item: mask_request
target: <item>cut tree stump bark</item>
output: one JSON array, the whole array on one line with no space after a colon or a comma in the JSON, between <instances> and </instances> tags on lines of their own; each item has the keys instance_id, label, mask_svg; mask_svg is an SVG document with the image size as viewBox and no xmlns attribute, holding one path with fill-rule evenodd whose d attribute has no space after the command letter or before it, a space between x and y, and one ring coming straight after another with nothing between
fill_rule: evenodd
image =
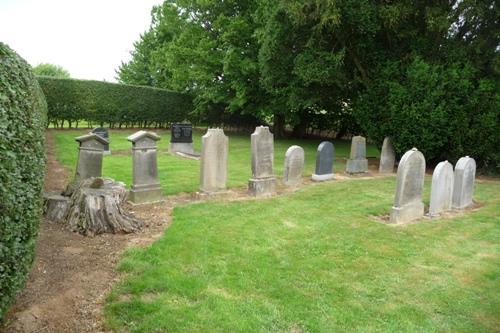
<instances>
[{"instance_id":1,"label":"cut tree stump bark","mask_svg":"<svg viewBox=\"0 0 500 333\"><path fill-rule=\"evenodd\" d=\"M60 223L63 222L69 208L70 198L62 195L58 193L48 193L44 195L44 204L43 209L45 218L50 222Z\"/></svg>"},{"instance_id":2,"label":"cut tree stump bark","mask_svg":"<svg viewBox=\"0 0 500 333\"><path fill-rule=\"evenodd\" d=\"M63 195L70 196L68 211L63 222L72 230L85 235L94 235L104 233L129 233L138 231L144 223L127 213L121 208L127 198L127 191L124 184L107 178L89 178L71 183L64 192Z\"/></svg>"}]
</instances>

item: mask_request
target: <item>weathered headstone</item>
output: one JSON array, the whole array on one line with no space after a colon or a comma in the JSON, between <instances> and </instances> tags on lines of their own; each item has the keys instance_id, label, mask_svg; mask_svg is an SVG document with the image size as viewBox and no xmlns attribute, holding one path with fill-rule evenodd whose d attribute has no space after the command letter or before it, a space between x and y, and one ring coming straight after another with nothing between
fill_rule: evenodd
<instances>
[{"instance_id":1,"label":"weathered headstone","mask_svg":"<svg viewBox=\"0 0 500 333\"><path fill-rule=\"evenodd\" d=\"M104 149L103 154L107 155L112 153L111 152L109 147L109 134L108 129L102 127L98 127L94 129L91 132L100 136L105 139L108 143L104 145Z\"/></svg>"},{"instance_id":2,"label":"weathered headstone","mask_svg":"<svg viewBox=\"0 0 500 333\"><path fill-rule=\"evenodd\" d=\"M474 159L467 156L459 159L455 167L454 180L452 203L453 208L459 209L463 209L473 204L472 198L473 196L476 168L476 163Z\"/></svg>"},{"instance_id":3,"label":"weathered headstone","mask_svg":"<svg viewBox=\"0 0 500 333\"><path fill-rule=\"evenodd\" d=\"M260 126L255 128L255 130L251 137L252 165L252 178L249 179L249 193L255 196L259 196L270 195L275 192L276 183L276 179L273 174L274 145L273 134L270 132L268 127Z\"/></svg>"},{"instance_id":4,"label":"weathered headstone","mask_svg":"<svg viewBox=\"0 0 500 333\"><path fill-rule=\"evenodd\" d=\"M440 213L451 210L452 206L452 198L454 177L453 170L453 166L447 161L443 161L438 164L434 170L432 178L430 202L429 211L429 216L438 216Z\"/></svg>"},{"instance_id":5,"label":"weathered headstone","mask_svg":"<svg viewBox=\"0 0 500 333\"><path fill-rule=\"evenodd\" d=\"M175 123L171 125L171 134L170 147L169 151L172 153L178 153L178 152L190 155L195 155L192 136L192 124L177 124Z\"/></svg>"},{"instance_id":6,"label":"weathered headstone","mask_svg":"<svg viewBox=\"0 0 500 333\"><path fill-rule=\"evenodd\" d=\"M202 142L200 168L200 191L208 194L226 191L227 173L228 147L228 138L224 133L223 129L216 128L218 129L208 129L206 134L202 138Z\"/></svg>"},{"instance_id":7,"label":"weathered headstone","mask_svg":"<svg viewBox=\"0 0 500 333\"><path fill-rule=\"evenodd\" d=\"M379 173L393 173L394 171L395 159L395 153L393 144L391 138L387 137L386 137L383 142L380 159L379 169Z\"/></svg>"},{"instance_id":8,"label":"weathered headstone","mask_svg":"<svg viewBox=\"0 0 500 333\"><path fill-rule=\"evenodd\" d=\"M296 185L302 182L302 174L304 167L304 151L302 147L295 145L293 145L286 150L284 165L284 174L283 181L285 185Z\"/></svg>"},{"instance_id":9,"label":"weathered headstone","mask_svg":"<svg viewBox=\"0 0 500 333\"><path fill-rule=\"evenodd\" d=\"M160 140L160 137L154 133L141 130L129 136L127 139L132 142L133 172L133 183L129 195L129 200L133 203L139 204L143 203L160 201L162 192L159 180L158 181L157 160L157 148L156 141Z\"/></svg>"},{"instance_id":10,"label":"weathered headstone","mask_svg":"<svg viewBox=\"0 0 500 333\"><path fill-rule=\"evenodd\" d=\"M334 146L330 141L325 141L320 143L317 150L315 172L312 176L312 180L317 181L323 181L335 178L334 177L333 170L334 150Z\"/></svg>"},{"instance_id":11,"label":"weathered headstone","mask_svg":"<svg viewBox=\"0 0 500 333\"><path fill-rule=\"evenodd\" d=\"M366 158L366 139L361 136L354 136L352 139L350 157L347 161L346 169L346 173L353 174L366 173L368 170L368 162Z\"/></svg>"},{"instance_id":12,"label":"weathered headstone","mask_svg":"<svg viewBox=\"0 0 500 333\"><path fill-rule=\"evenodd\" d=\"M79 144L79 152L75 180L90 178L91 177L100 177L102 173L102 169L103 151L104 145L108 144L108 142L100 136L92 133L74 138Z\"/></svg>"},{"instance_id":13,"label":"weathered headstone","mask_svg":"<svg viewBox=\"0 0 500 333\"><path fill-rule=\"evenodd\" d=\"M397 172L397 185L395 199L390 216L390 223L397 224L402 224L407 223L422 217L424 213L424 205L422 201L422 195L425 173L425 167L426 163L423 154L415 148L413 148L404 154L399 164Z\"/></svg>"}]
</instances>

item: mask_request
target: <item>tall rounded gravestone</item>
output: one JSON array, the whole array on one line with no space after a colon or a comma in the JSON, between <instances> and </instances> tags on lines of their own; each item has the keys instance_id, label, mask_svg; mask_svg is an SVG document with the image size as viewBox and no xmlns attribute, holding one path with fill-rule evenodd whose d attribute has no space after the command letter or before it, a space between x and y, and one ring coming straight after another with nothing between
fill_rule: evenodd
<instances>
[{"instance_id":1,"label":"tall rounded gravestone","mask_svg":"<svg viewBox=\"0 0 500 333\"><path fill-rule=\"evenodd\" d=\"M415 148L413 148L404 154L399 164L397 174L397 185L395 198L390 217L390 223L397 224L402 224L407 223L422 217L424 213L424 205L422 201L422 194L424 182L426 163L423 154Z\"/></svg>"}]
</instances>

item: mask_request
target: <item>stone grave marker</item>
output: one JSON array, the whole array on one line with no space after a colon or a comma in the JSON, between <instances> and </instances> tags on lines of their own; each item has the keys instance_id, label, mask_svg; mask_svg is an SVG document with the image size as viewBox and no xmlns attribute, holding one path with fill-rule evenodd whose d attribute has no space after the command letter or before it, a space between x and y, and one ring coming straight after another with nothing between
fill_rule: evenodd
<instances>
[{"instance_id":1,"label":"stone grave marker","mask_svg":"<svg viewBox=\"0 0 500 333\"><path fill-rule=\"evenodd\" d=\"M301 183L302 179L302 174L304 167L304 151L302 147L295 145L293 145L286 150L284 165L284 172L283 181L285 185L296 185Z\"/></svg>"},{"instance_id":2,"label":"stone grave marker","mask_svg":"<svg viewBox=\"0 0 500 333\"><path fill-rule=\"evenodd\" d=\"M452 199L452 207L456 209L464 209L473 204L472 198L473 196L476 168L476 163L474 159L467 156L459 159L455 167L454 178L453 194Z\"/></svg>"},{"instance_id":3,"label":"stone grave marker","mask_svg":"<svg viewBox=\"0 0 500 333\"><path fill-rule=\"evenodd\" d=\"M268 127L258 126L255 130L251 137L252 165L252 178L249 179L249 193L255 196L261 196L270 195L275 192L276 184L276 179L273 174L274 143L273 136Z\"/></svg>"},{"instance_id":4,"label":"stone grave marker","mask_svg":"<svg viewBox=\"0 0 500 333\"><path fill-rule=\"evenodd\" d=\"M394 171L395 159L395 153L393 144L391 138L387 137L386 137L383 142L380 159L379 169L379 173L393 173Z\"/></svg>"},{"instance_id":5,"label":"stone grave marker","mask_svg":"<svg viewBox=\"0 0 500 333\"><path fill-rule=\"evenodd\" d=\"M434 170L432 178L430 202L429 213L430 216L438 216L440 213L451 210L452 206L452 198L454 177L453 166L447 161L443 161L438 164Z\"/></svg>"},{"instance_id":6,"label":"stone grave marker","mask_svg":"<svg viewBox=\"0 0 500 333\"><path fill-rule=\"evenodd\" d=\"M317 149L316 161L315 172L312 176L312 180L317 181L323 181L335 178L334 177L333 170L334 150L334 146L330 141L321 142Z\"/></svg>"},{"instance_id":7,"label":"stone grave marker","mask_svg":"<svg viewBox=\"0 0 500 333\"><path fill-rule=\"evenodd\" d=\"M136 204L161 201L162 192L158 178L157 161L157 146L156 141L160 140L160 137L154 133L141 130L129 136L127 139L132 142L133 174L133 181L129 196L131 202Z\"/></svg>"},{"instance_id":8,"label":"stone grave marker","mask_svg":"<svg viewBox=\"0 0 500 333\"><path fill-rule=\"evenodd\" d=\"M203 193L212 194L226 191L227 175L228 145L228 138L224 133L223 129L215 128L217 129L208 129L206 134L202 138L202 142L200 168L200 191Z\"/></svg>"},{"instance_id":9,"label":"stone grave marker","mask_svg":"<svg viewBox=\"0 0 500 333\"><path fill-rule=\"evenodd\" d=\"M347 161L346 169L346 173L351 174L357 174L364 173L368 172L368 162L366 158L366 139L361 136L354 136L352 139L350 157Z\"/></svg>"},{"instance_id":10,"label":"stone grave marker","mask_svg":"<svg viewBox=\"0 0 500 333\"><path fill-rule=\"evenodd\" d=\"M181 153L191 155L197 155L194 150L192 135L192 124L179 124L175 123L171 125L171 134L170 147L169 151L172 153Z\"/></svg>"},{"instance_id":11,"label":"stone grave marker","mask_svg":"<svg viewBox=\"0 0 500 333\"><path fill-rule=\"evenodd\" d=\"M108 144L105 144L103 154L107 155L112 153L111 152L109 147L109 133L108 129L102 127L98 127L94 129L91 132L100 136L106 140L108 141Z\"/></svg>"},{"instance_id":12,"label":"stone grave marker","mask_svg":"<svg viewBox=\"0 0 500 333\"><path fill-rule=\"evenodd\" d=\"M93 133L91 133L74 138L79 144L79 152L75 180L79 180L94 177L101 177L102 171L103 150L108 141L98 135Z\"/></svg>"},{"instance_id":13,"label":"stone grave marker","mask_svg":"<svg viewBox=\"0 0 500 333\"><path fill-rule=\"evenodd\" d=\"M423 154L415 148L413 148L404 154L399 164L397 172L397 185L395 199L390 216L390 223L397 224L402 224L407 223L422 217L424 213L424 205L422 201L422 195L425 173L425 167L426 163Z\"/></svg>"}]
</instances>

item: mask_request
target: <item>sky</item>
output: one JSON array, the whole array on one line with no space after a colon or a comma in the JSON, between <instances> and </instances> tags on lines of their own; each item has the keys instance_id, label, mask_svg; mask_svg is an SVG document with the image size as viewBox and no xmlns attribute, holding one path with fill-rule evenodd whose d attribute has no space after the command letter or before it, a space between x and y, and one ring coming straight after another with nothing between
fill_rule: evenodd
<instances>
[{"instance_id":1,"label":"sky","mask_svg":"<svg viewBox=\"0 0 500 333\"><path fill-rule=\"evenodd\" d=\"M121 63L129 60L134 41L138 40L141 33L147 30L151 21L150 13L153 5L161 4L163 0L0 0L0 41L7 44L33 66L42 63L49 63L61 66L70 72L71 77L81 79L105 80L115 82L116 70Z\"/></svg>"}]
</instances>

